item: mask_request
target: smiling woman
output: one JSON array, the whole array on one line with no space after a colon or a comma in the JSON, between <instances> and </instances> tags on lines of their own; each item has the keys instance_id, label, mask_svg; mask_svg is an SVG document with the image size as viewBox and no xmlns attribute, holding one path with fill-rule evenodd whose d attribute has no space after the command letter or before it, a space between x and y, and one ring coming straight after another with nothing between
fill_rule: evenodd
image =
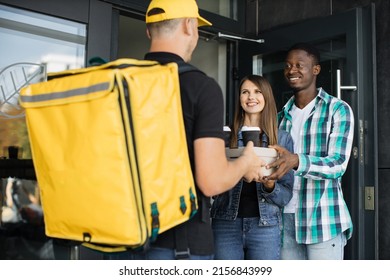
<instances>
[{"instance_id":1,"label":"smiling woman","mask_svg":"<svg viewBox=\"0 0 390 280\"><path fill-rule=\"evenodd\" d=\"M292 171L280 179L267 181L263 180L263 176L269 175L271 171L264 168L259 171L257 180L250 183L241 180L229 191L214 197L211 213L214 222L212 222L216 247L216 259L279 259L281 243L281 210L288 202L292 196L293 180ZM233 124L231 128L230 149L227 149L227 156L231 155L251 141L257 146L263 148L254 148L259 150L258 155L265 165L275 160L277 152L267 146L278 144L292 151L293 145L291 137L288 133L277 129L277 115L275 102L270 84L264 77L257 75L248 75L241 80Z\"/></svg>"}]
</instances>

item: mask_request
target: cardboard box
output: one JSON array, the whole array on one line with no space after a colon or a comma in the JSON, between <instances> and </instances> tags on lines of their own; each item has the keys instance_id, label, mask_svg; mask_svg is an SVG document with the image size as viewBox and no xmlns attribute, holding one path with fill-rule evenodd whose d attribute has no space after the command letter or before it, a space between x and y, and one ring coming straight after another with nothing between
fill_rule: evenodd
<instances>
[{"instance_id":1,"label":"cardboard box","mask_svg":"<svg viewBox=\"0 0 390 280\"><path fill-rule=\"evenodd\" d=\"M270 148L258 147L254 147L254 150L257 155L263 160L267 163L271 163L277 159L278 155L275 149ZM233 160L241 155L244 148L245 147L240 147L238 148L233 148L235 149L227 148L225 149L227 158L230 160ZM264 167L262 168L263 174L264 176L268 176L274 172L274 168L272 169L267 169Z\"/></svg>"}]
</instances>

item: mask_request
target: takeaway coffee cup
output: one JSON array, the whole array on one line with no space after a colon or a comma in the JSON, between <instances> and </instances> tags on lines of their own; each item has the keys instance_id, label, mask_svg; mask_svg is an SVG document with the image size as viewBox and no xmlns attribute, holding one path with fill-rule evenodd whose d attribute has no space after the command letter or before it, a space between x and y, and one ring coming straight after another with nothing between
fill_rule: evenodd
<instances>
[{"instance_id":1,"label":"takeaway coffee cup","mask_svg":"<svg viewBox=\"0 0 390 280\"><path fill-rule=\"evenodd\" d=\"M257 155L267 164L269 164L273 162L277 159L278 155L276 150L272 148L259 147L255 147L254 150ZM267 176L275 172L275 168L267 169L264 167L262 167L262 172L263 176Z\"/></svg>"},{"instance_id":2,"label":"takeaway coffee cup","mask_svg":"<svg viewBox=\"0 0 390 280\"><path fill-rule=\"evenodd\" d=\"M224 135L225 147L229 147L230 146L230 142L231 130L229 126L225 126L223 127Z\"/></svg>"},{"instance_id":3,"label":"takeaway coffee cup","mask_svg":"<svg viewBox=\"0 0 390 280\"><path fill-rule=\"evenodd\" d=\"M253 127L243 126L241 130L244 144L246 146L249 140L253 142L255 147L260 147L260 128L258 127Z\"/></svg>"}]
</instances>

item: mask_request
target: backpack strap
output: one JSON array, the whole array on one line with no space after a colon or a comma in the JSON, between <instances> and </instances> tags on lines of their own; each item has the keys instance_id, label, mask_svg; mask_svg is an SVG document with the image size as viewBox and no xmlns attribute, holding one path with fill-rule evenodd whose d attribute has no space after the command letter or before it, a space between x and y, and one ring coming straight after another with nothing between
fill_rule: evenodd
<instances>
[{"instance_id":1,"label":"backpack strap","mask_svg":"<svg viewBox=\"0 0 390 280\"><path fill-rule=\"evenodd\" d=\"M174 231L175 239L175 247L174 251L176 260L186 260L190 259L190 250L188 245L187 224L185 223L179 225L175 227Z\"/></svg>"},{"instance_id":2,"label":"backpack strap","mask_svg":"<svg viewBox=\"0 0 390 280\"><path fill-rule=\"evenodd\" d=\"M174 231L175 249L174 248L175 255L175 259L180 260L186 260L190 259L190 250L188 244L187 226L187 222L174 227ZM209 206L207 201L207 197L200 193L198 193L198 203L200 206L200 219L202 223L207 223L208 215L208 208Z\"/></svg>"},{"instance_id":3,"label":"backpack strap","mask_svg":"<svg viewBox=\"0 0 390 280\"><path fill-rule=\"evenodd\" d=\"M203 73L205 72L203 72L194 66L183 61L179 61L178 63L177 61L179 71L179 75L184 73L194 71Z\"/></svg>"},{"instance_id":4,"label":"backpack strap","mask_svg":"<svg viewBox=\"0 0 390 280\"><path fill-rule=\"evenodd\" d=\"M174 230L175 240L175 259L180 260L186 260L190 259L190 250L188 244L187 223L177 225ZM183 61L177 62L178 66L179 75L188 72L194 71L204 73L194 66ZM204 209L204 195L198 195L198 203L202 203L201 209ZM203 213L200 213L203 218Z\"/></svg>"}]
</instances>

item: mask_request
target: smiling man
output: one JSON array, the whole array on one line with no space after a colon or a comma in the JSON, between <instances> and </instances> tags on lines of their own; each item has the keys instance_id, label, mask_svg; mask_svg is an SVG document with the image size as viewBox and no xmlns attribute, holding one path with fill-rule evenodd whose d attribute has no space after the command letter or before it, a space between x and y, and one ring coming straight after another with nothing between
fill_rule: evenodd
<instances>
[{"instance_id":1,"label":"smiling man","mask_svg":"<svg viewBox=\"0 0 390 280\"><path fill-rule=\"evenodd\" d=\"M284 233L283 246L281 254L282 259L343 259L346 242L352 235L352 222L341 188L341 179L346 170L350 155L353 141L354 119L353 112L347 103L328 94L323 89L316 86L316 80L321 70L319 51L313 46L306 43L298 43L288 50L284 74L287 82L294 92L294 96L288 101L279 114L279 128L290 132L294 142L294 153L290 153L286 149L276 146L270 146L278 150L280 158L268 167L278 167L277 171L265 178L274 181L293 168L295 177L294 181L293 198L284 208Z\"/></svg>"}]
</instances>

